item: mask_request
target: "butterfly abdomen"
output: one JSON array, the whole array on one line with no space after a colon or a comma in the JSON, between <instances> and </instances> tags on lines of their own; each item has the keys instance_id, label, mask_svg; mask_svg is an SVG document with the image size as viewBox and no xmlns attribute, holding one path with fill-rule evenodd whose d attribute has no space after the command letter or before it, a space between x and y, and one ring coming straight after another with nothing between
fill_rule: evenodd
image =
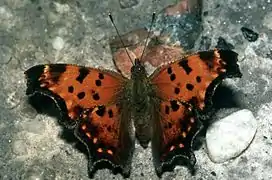
<instances>
[{"instance_id":1,"label":"butterfly abdomen","mask_svg":"<svg viewBox=\"0 0 272 180\"><path fill-rule=\"evenodd\" d=\"M149 91L148 90L148 84L144 83L140 81L136 81L133 83L132 94L132 104L133 108L132 113L133 118L136 132L136 136L140 143L142 147L146 148L150 140L150 114L149 110L150 104L150 99L148 95Z\"/></svg>"}]
</instances>

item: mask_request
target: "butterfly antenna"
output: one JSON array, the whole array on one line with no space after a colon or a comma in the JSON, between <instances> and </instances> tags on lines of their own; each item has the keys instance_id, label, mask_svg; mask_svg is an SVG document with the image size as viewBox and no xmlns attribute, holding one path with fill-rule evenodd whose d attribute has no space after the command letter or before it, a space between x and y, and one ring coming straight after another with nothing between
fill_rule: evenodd
<instances>
[{"instance_id":1,"label":"butterfly antenna","mask_svg":"<svg viewBox=\"0 0 272 180\"><path fill-rule=\"evenodd\" d=\"M151 30L154 23L156 13L154 12L153 11L152 18L150 26L147 37L145 42L144 49L141 56L140 60L142 60L143 56L147 46L148 40L150 36Z\"/></svg>"},{"instance_id":2,"label":"butterfly antenna","mask_svg":"<svg viewBox=\"0 0 272 180\"><path fill-rule=\"evenodd\" d=\"M109 17L114 27L121 42L123 47L124 47L127 54L132 64L133 66L134 64L134 63L129 54L126 47L125 46L124 42L123 41L117 28L113 20L111 13L109 13Z\"/></svg>"}]
</instances>

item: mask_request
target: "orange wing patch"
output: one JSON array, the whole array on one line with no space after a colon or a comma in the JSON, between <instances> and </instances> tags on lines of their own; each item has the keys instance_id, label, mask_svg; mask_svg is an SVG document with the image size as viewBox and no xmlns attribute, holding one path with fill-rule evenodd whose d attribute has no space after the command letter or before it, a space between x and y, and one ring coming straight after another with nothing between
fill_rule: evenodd
<instances>
[{"instance_id":1,"label":"orange wing patch","mask_svg":"<svg viewBox=\"0 0 272 180\"><path fill-rule=\"evenodd\" d=\"M50 91L54 95L60 97L65 103L68 112L68 117L73 120L78 119L80 115L85 109L89 109L99 105L109 104L116 100L116 95L121 91L124 84L125 80L122 76L114 72L110 72L102 71L98 69L82 67L82 66L59 64L52 64L50 65L41 65L35 66L26 71L26 75L28 80L28 87L27 94L31 94L35 91L46 90Z\"/></svg>"},{"instance_id":2,"label":"orange wing patch","mask_svg":"<svg viewBox=\"0 0 272 180\"><path fill-rule=\"evenodd\" d=\"M184 58L179 61L174 62L162 67L152 75L152 83L156 86L156 90L159 97L161 97L166 100L174 99L185 102L191 102L196 105L199 109L204 110L206 100L208 99L207 92L214 89L218 82L216 81L217 79L221 80L225 77L234 75L240 78L241 73L237 74L237 72L240 72L237 63L237 55L234 51L220 50L215 49L214 51L206 51L195 54Z\"/></svg>"}]
</instances>

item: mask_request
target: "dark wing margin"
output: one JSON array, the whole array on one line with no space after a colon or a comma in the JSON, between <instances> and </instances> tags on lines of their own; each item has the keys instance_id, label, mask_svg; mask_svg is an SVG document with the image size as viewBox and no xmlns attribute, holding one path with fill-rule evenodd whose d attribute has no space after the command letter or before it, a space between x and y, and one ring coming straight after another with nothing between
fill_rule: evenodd
<instances>
[{"instance_id":1,"label":"dark wing margin","mask_svg":"<svg viewBox=\"0 0 272 180\"><path fill-rule=\"evenodd\" d=\"M27 94L30 98L30 102L34 104L34 105L43 106L45 101L48 102L43 98L46 97L52 99L57 107L59 111L59 117L57 117L61 120L59 122L65 126L66 128L71 129L75 127L76 123L76 121L74 121L70 120L65 102L62 97L55 93L49 90L46 86L42 86L42 82L40 81L41 77L44 77L44 70L46 65L36 65L25 71L25 75L27 82L26 96ZM52 71L54 71L54 75L53 79L55 83L62 73L66 72L66 65L64 64L55 64L51 67L54 67ZM77 111L81 111L80 107Z\"/></svg>"},{"instance_id":2,"label":"dark wing margin","mask_svg":"<svg viewBox=\"0 0 272 180\"><path fill-rule=\"evenodd\" d=\"M201 60L206 61L204 60L209 61L214 58L219 56L223 63L221 65L221 69L225 69L225 72L221 73L219 73L219 76L212 81L209 85L206 90L205 98L204 102L205 106L202 113L208 113L212 106L212 98L214 94L217 87L221 84L224 79L229 78L241 78L242 74L239 67L237 63L238 61L238 55L236 52L229 50L214 50L216 51L199 52L200 57L204 58ZM205 58L205 55L200 55L207 53L209 58ZM191 102L194 103L196 102Z\"/></svg>"},{"instance_id":3,"label":"dark wing margin","mask_svg":"<svg viewBox=\"0 0 272 180\"><path fill-rule=\"evenodd\" d=\"M191 105L181 102L174 100L170 101L163 101L154 106L153 110L152 125L153 132L152 141L152 145L153 161L157 175L160 177L165 171L172 171L176 165L185 165L193 172L196 159L192 150L192 146L195 138L198 133L202 127L202 123L198 120L198 116L196 111Z\"/></svg>"}]
</instances>

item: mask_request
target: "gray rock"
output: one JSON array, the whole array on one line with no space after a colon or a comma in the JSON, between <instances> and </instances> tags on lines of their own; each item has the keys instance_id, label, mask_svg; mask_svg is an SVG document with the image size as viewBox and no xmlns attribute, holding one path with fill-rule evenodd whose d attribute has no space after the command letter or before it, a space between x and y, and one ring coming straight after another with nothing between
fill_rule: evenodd
<instances>
[{"instance_id":1,"label":"gray rock","mask_svg":"<svg viewBox=\"0 0 272 180\"><path fill-rule=\"evenodd\" d=\"M257 122L251 111L245 109L236 112L212 124L208 129L206 135L206 140L209 156L213 162L221 163L238 156L249 146L253 139L255 135L257 128Z\"/></svg>"}]
</instances>

